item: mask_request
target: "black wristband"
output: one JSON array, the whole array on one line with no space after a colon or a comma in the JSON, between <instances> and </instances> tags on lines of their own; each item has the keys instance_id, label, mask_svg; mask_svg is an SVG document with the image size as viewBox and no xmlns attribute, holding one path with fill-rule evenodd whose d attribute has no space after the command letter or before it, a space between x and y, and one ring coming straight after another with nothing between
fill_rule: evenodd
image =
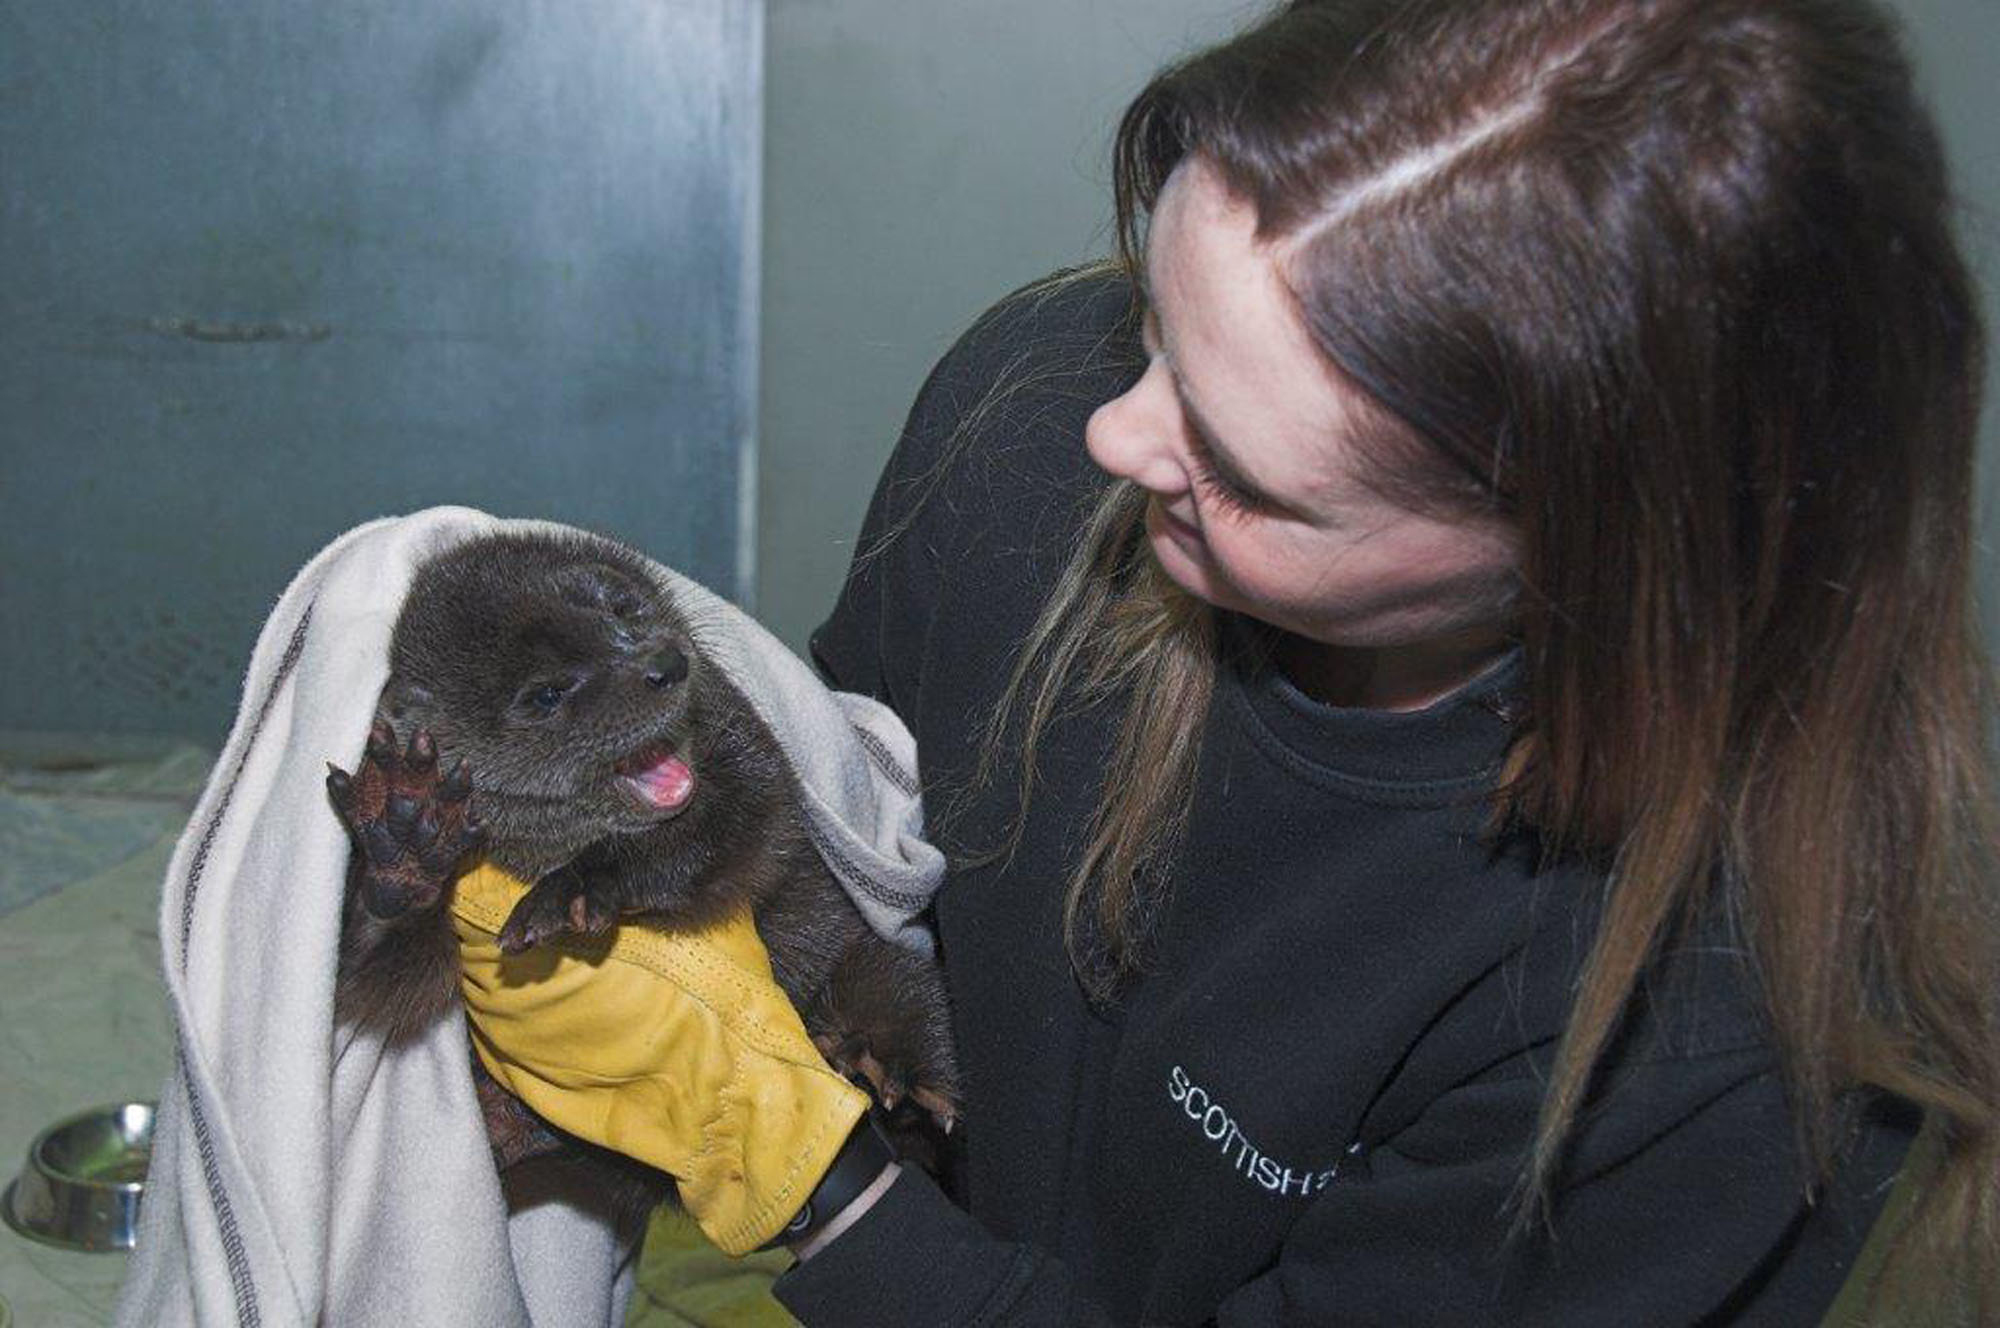
<instances>
[{"instance_id":1,"label":"black wristband","mask_svg":"<svg viewBox=\"0 0 2000 1328\"><path fill-rule=\"evenodd\" d=\"M778 1234L759 1248L767 1250L800 1243L811 1238L865 1191L897 1157L870 1111L855 1126L835 1158L801 1208Z\"/></svg>"}]
</instances>

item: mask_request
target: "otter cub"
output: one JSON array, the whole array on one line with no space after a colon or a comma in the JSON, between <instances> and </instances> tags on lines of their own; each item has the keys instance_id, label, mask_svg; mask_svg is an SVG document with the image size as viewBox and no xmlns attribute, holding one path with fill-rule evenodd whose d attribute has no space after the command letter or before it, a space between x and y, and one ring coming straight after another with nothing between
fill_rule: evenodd
<instances>
[{"instance_id":1,"label":"otter cub","mask_svg":"<svg viewBox=\"0 0 2000 1328\"><path fill-rule=\"evenodd\" d=\"M329 793L353 840L336 994L337 1019L405 1038L429 1026L457 1000L457 955L448 910L457 864L475 850L534 885L506 921L499 943L515 952L564 933L596 934L627 918L695 929L747 904L768 950L776 979L835 1068L867 1082L887 1108L906 1101L947 1125L955 1111L956 1077L943 984L936 966L873 933L814 848L793 776L770 732L728 678L705 658L664 590L629 549L590 537L511 534L474 538L419 568L391 637L391 672L360 769L329 774ZM497 1084L480 1083L488 1127L503 1164L548 1143L496 1102Z\"/></svg>"}]
</instances>

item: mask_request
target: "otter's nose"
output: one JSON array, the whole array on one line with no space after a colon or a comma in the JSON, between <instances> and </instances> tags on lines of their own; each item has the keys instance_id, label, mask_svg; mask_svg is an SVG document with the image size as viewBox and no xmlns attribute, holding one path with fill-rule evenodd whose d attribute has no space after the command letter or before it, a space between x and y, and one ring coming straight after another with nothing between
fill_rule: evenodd
<instances>
[{"instance_id":1,"label":"otter's nose","mask_svg":"<svg viewBox=\"0 0 2000 1328\"><path fill-rule=\"evenodd\" d=\"M689 667L686 655L678 649L670 646L663 648L646 661L644 676L647 685L656 688L666 688L684 681L688 674Z\"/></svg>"}]
</instances>

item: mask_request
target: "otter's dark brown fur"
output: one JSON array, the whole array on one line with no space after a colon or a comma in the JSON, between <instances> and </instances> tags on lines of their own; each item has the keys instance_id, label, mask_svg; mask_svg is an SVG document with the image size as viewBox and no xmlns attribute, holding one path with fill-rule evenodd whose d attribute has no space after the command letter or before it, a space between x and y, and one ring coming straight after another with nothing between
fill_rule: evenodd
<instances>
[{"instance_id":1,"label":"otter's dark brown fur","mask_svg":"<svg viewBox=\"0 0 2000 1328\"><path fill-rule=\"evenodd\" d=\"M957 1089L943 985L935 965L876 936L813 848L794 778L765 724L704 652L643 562L621 546L581 536L503 535L470 540L422 566L391 636L391 674L363 763L353 776L333 770L329 791L354 840L336 996L338 1018L399 1039L428 1029L457 999L457 958L448 909L456 866L473 850L534 884L503 928L502 947L518 951L565 932L598 933L625 919L693 929L746 905L752 909L778 981L831 1061L870 1084L889 1107L909 1098L935 1117L950 1118Z\"/></svg>"}]
</instances>

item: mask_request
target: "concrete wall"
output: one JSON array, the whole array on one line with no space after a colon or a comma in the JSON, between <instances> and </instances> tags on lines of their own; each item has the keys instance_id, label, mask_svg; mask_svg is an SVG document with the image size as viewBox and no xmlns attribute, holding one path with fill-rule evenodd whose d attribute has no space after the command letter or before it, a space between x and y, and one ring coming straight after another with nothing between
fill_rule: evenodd
<instances>
[{"instance_id":1,"label":"concrete wall","mask_svg":"<svg viewBox=\"0 0 2000 1328\"><path fill-rule=\"evenodd\" d=\"M931 364L972 318L1006 291L1054 269L1106 251L1109 234L1108 138L1123 105L1160 63L1232 30L1258 7L1207 0L1017 0L1004 4L900 0L768 0L757 614L796 648L834 603L874 479Z\"/></svg>"},{"instance_id":2,"label":"concrete wall","mask_svg":"<svg viewBox=\"0 0 2000 1328\"><path fill-rule=\"evenodd\" d=\"M1121 106L1160 62L1239 26L1263 6L1210 0L1020 0L1005 5L899 0L770 0L767 14L765 227L757 612L796 647L832 604L872 483L928 366L965 324L998 295L1039 274L1105 251L1110 211L1106 146ZM2000 154L1991 65L2000 49L2000 0L1905 0L1904 10L1969 202L1968 246L1987 278L1988 324L2000 327ZM1989 441L2000 376L1989 386Z\"/></svg>"},{"instance_id":3,"label":"concrete wall","mask_svg":"<svg viewBox=\"0 0 2000 1328\"><path fill-rule=\"evenodd\" d=\"M0 677L0 729L179 733L219 745L238 706L244 664L267 614L294 571L338 533L381 515L446 503L563 520L620 535L732 594L747 563L742 517L753 433L762 0L462 0L299 3L294 0L9 0L0 14Z\"/></svg>"},{"instance_id":4,"label":"concrete wall","mask_svg":"<svg viewBox=\"0 0 2000 1328\"><path fill-rule=\"evenodd\" d=\"M1900 0L1899 4L1931 103L1951 154L1961 205L1962 241L1982 285L1989 346L1980 487L1981 543L1980 565L1988 651L2000 661L2000 130L2000 87L1995 80L1996 62L2000 62L2000 0Z\"/></svg>"}]
</instances>

